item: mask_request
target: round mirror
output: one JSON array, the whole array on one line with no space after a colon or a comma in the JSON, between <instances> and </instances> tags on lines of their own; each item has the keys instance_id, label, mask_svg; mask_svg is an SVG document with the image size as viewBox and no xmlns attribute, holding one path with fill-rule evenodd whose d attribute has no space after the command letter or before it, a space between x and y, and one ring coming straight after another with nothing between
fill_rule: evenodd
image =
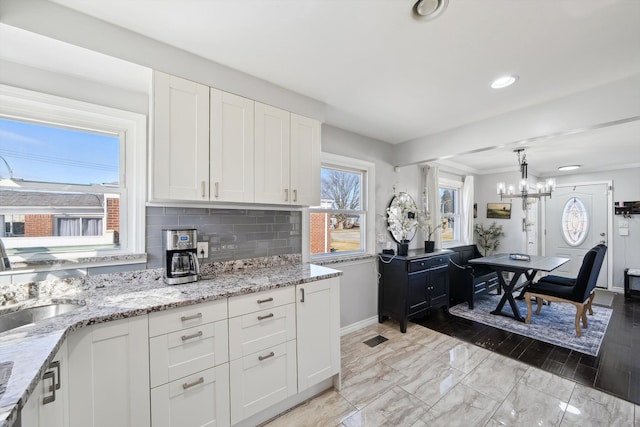
<instances>
[{"instance_id":1,"label":"round mirror","mask_svg":"<svg viewBox=\"0 0 640 427\"><path fill-rule=\"evenodd\" d=\"M396 243L407 242L411 241L415 235L418 223L417 218L417 207L412 197L408 193L401 192L393 197L387 209L387 217L388 229L392 237Z\"/></svg>"}]
</instances>

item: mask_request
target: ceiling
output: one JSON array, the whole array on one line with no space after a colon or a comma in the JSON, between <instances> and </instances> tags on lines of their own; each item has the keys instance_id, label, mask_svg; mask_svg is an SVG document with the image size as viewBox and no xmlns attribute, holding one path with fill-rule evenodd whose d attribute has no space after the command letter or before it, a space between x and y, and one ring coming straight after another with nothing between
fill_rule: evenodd
<instances>
[{"instance_id":1,"label":"ceiling","mask_svg":"<svg viewBox=\"0 0 640 427\"><path fill-rule=\"evenodd\" d=\"M640 74L640 0L452 0L439 18L427 21L412 16L413 0L94 0L51 0L59 4L147 36L326 103L326 123L394 144L446 132ZM640 119L595 129L588 127L570 135L529 135L537 140L525 145L531 170L543 175L553 174L559 164L580 163L588 170L640 166ZM477 147L486 151L458 155L443 162L477 173L517 167L513 148L519 141L495 141L489 132L478 135ZM497 91L488 87L493 79L506 74L519 75L518 83Z\"/></svg>"}]
</instances>

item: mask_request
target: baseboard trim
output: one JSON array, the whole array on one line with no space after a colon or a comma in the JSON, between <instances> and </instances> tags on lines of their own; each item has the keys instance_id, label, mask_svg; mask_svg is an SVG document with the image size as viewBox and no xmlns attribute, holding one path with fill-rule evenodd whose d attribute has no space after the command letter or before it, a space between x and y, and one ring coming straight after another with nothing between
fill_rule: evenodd
<instances>
[{"instance_id":1,"label":"baseboard trim","mask_svg":"<svg viewBox=\"0 0 640 427\"><path fill-rule=\"evenodd\" d=\"M340 334L342 336L351 333L366 327L378 323L378 315L362 320L351 324L340 329Z\"/></svg>"}]
</instances>

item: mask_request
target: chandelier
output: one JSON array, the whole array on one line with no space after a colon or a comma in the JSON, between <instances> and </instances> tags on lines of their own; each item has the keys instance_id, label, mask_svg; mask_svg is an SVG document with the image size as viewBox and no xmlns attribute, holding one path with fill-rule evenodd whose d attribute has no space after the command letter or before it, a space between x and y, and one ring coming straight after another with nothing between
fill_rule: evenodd
<instances>
[{"instance_id":1,"label":"chandelier","mask_svg":"<svg viewBox=\"0 0 640 427\"><path fill-rule=\"evenodd\" d=\"M526 161L526 156L523 148L514 150L517 156L521 174L521 179L518 185L518 191L516 192L514 184L507 187L504 182L499 182L497 185L497 192L500 196L502 201L506 198L510 199L517 198L522 198L522 209L526 211L528 199L538 199L546 197L551 197L552 192L555 187L555 179L549 179L545 182L537 182L535 192L529 190L528 175L528 165Z\"/></svg>"}]
</instances>

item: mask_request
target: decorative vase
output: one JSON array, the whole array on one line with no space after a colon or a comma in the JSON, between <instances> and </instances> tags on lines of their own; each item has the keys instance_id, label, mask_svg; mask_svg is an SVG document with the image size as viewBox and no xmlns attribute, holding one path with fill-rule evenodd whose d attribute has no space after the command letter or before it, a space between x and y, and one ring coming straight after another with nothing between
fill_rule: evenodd
<instances>
[{"instance_id":1,"label":"decorative vase","mask_svg":"<svg viewBox=\"0 0 640 427\"><path fill-rule=\"evenodd\" d=\"M408 250L409 242L408 240L402 240L401 242L397 244L397 255L405 256L408 254Z\"/></svg>"},{"instance_id":2,"label":"decorative vase","mask_svg":"<svg viewBox=\"0 0 640 427\"><path fill-rule=\"evenodd\" d=\"M425 241L424 242L425 252L428 253L434 252L435 248L435 241L427 240Z\"/></svg>"}]
</instances>

